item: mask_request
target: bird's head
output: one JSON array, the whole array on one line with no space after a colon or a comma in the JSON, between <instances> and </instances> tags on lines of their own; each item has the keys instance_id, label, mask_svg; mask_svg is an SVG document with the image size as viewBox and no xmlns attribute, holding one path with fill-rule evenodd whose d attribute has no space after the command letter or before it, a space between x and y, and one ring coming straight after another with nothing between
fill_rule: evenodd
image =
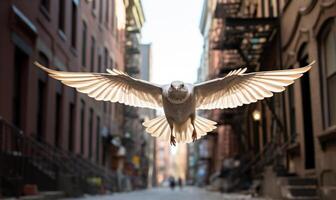
<instances>
[{"instance_id":1,"label":"bird's head","mask_svg":"<svg viewBox=\"0 0 336 200\"><path fill-rule=\"evenodd\" d=\"M173 81L170 85L169 89L168 90L168 98L171 102L176 103L182 103L188 98L190 94L189 94L187 86L181 81Z\"/></svg>"},{"instance_id":2,"label":"bird's head","mask_svg":"<svg viewBox=\"0 0 336 200\"><path fill-rule=\"evenodd\" d=\"M173 81L170 86L170 89L173 91L179 91L186 90L184 83L181 81Z\"/></svg>"}]
</instances>

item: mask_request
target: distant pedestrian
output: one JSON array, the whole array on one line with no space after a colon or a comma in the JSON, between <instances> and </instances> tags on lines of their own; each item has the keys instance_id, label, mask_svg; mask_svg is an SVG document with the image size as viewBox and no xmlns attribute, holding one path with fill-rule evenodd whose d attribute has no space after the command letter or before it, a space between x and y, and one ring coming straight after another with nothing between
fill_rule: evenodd
<instances>
[{"instance_id":1,"label":"distant pedestrian","mask_svg":"<svg viewBox=\"0 0 336 200\"><path fill-rule=\"evenodd\" d=\"M174 190L175 186L176 182L175 184L175 180L174 177L171 176L169 179L169 184L171 189Z\"/></svg>"},{"instance_id":2,"label":"distant pedestrian","mask_svg":"<svg viewBox=\"0 0 336 200\"><path fill-rule=\"evenodd\" d=\"M183 186L183 181L181 177L179 177L178 180L178 184L181 190L182 190Z\"/></svg>"}]
</instances>

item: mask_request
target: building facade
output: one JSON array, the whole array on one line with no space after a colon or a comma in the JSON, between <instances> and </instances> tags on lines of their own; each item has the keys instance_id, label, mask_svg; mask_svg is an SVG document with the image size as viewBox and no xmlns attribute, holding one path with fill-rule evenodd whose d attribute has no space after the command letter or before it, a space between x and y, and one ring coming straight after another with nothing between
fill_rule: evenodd
<instances>
[{"instance_id":1,"label":"building facade","mask_svg":"<svg viewBox=\"0 0 336 200\"><path fill-rule=\"evenodd\" d=\"M152 167L150 163L152 156L149 149L153 150L151 137L149 138L142 125L143 121L154 114L151 110L143 109L127 106L124 110L125 117L124 120L124 127L125 135L123 139L123 143L126 148L125 163L125 173L131 177L131 181L133 189L139 189L146 188L150 179ZM139 0L129 0L126 7L126 37L124 61L125 61L125 71L134 78L149 78L151 58L149 49L146 51L142 51L141 42L141 31L142 27L145 22L145 17L141 1Z\"/></svg>"},{"instance_id":2,"label":"building facade","mask_svg":"<svg viewBox=\"0 0 336 200\"><path fill-rule=\"evenodd\" d=\"M322 197L332 199L335 194L333 187L336 183L333 178L335 175L335 162L333 158L335 154L332 135L335 135L335 101L336 87L334 83L336 68L336 2L334 1L312 1L308 2L291 2L282 9L281 28L282 49L283 65L294 68L303 66L308 62L315 60L316 63L312 70L293 86L292 89L286 92L284 109L286 110L285 123L288 137L294 136L296 138L287 150L288 156L288 170L304 177L312 177L317 178ZM293 15L295 20L288 20L289 18L293 19Z\"/></svg>"},{"instance_id":3,"label":"building facade","mask_svg":"<svg viewBox=\"0 0 336 200\"><path fill-rule=\"evenodd\" d=\"M155 138L151 137L144 129L143 133L145 144L143 152L144 152L143 157L147 158L143 161L143 168L148 170L143 172L146 174L147 172L146 178L147 186L149 187L156 186L156 172L155 161L156 157L155 146ZM153 52L152 51L152 44L141 44L140 46L141 58L141 78L142 80L151 81L152 79L152 61L153 63L152 56ZM145 121L152 119L156 117L156 111L152 109L148 109L144 108L139 110L139 114L141 118Z\"/></svg>"},{"instance_id":4,"label":"building facade","mask_svg":"<svg viewBox=\"0 0 336 200\"><path fill-rule=\"evenodd\" d=\"M34 60L58 70L90 72L103 72L108 68L116 68L124 72L124 55L126 15L126 8L123 0L109 1L66 0L52 1L47 0L35 1L5 1L0 2L1 23L3 28L0 32L1 39L0 46L0 115L3 123L11 124L23 132L25 142L30 141L31 148L42 148L55 155L74 155L68 161L77 157L91 170L92 177L96 177L100 173L107 171L113 175L111 169L111 161L109 135L122 134L124 120L122 114L123 106L105 102L98 102L65 86L51 78L33 64ZM25 174L21 172L22 184L37 184L43 191L43 181L34 181L24 178ZM16 145L15 150L32 157L36 156L29 150L25 151ZM7 132L2 133L2 141L10 140L11 133ZM3 179L6 172L5 167L1 169ZM6 146L2 146L2 151L11 151ZM60 184L56 184L51 189L60 188ZM113 185L109 189L117 190L117 186ZM53 159L47 162L54 163ZM56 176L56 182L60 178ZM3 191L9 189L4 187Z\"/></svg>"},{"instance_id":5,"label":"building facade","mask_svg":"<svg viewBox=\"0 0 336 200\"><path fill-rule=\"evenodd\" d=\"M316 62L311 70L292 85L283 93L274 95L272 98L234 110L214 111L210 115L219 122L218 138L223 138L223 144L228 150L232 146L239 146L229 157L224 149L218 150L219 143L215 145L215 153L209 157L219 159L233 157L238 160L237 165L243 166L231 171L230 178L234 177L241 182L249 182L253 185L260 185L261 191L264 195L276 198L302 197L315 198L319 196L328 199L332 199L334 192L333 187L335 183L334 179L335 169L333 158L334 152L333 140L334 128L334 106L335 86L333 82L336 56L335 51L335 27L336 5L335 1L282 1L236 0L230 1L218 0L210 11L211 18L211 27L206 35L210 35L208 41L209 51L207 62L209 70L208 78L222 76L243 64L250 71L285 69L301 67L315 60ZM216 172L221 168L220 177L225 179L225 163L210 163L208 174ZM221 133L229 124L235 138L227 143ZM241 179L241 177L251 177L250 181Z\"/></svg>"}]
</instances>

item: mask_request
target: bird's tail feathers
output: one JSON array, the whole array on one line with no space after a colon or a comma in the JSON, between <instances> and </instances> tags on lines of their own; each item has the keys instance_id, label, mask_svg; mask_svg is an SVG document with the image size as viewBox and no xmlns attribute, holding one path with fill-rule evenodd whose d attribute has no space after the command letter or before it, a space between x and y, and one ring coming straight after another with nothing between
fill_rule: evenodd
<instances>
[{"instance_id":1,"label":"bird's tail feathers","mask_svg":"<svg viewBox=\"0 0 336 200\"><path fill-rule=\"evenodd\" d=\"M142 124L146 127L146 132L148 132L151 136L160 138L161 139L164 141L170 141L171 131L169 125L165 116L160 116L158 117L148 121L146 121Z\"/></svg>"},{"instance_id":2,"label":"bird's tail feathers","mask_svg":"<svg viewBox=\"0 0 336 200\"><path fill-rule=\"evenodd\" d=\"M146 128L147 132L154 137L158 137L160 139L164 141L170 141L171 133L171 131L167 120L165 116L161 116L154 119L144 122L143 124ZM191 123L191 119L188 119L185 123L181 124L174 124L173 131L173 135L175 138L176 142L181 143L189 143L193 141L192 136L193 131L194 129ZM216 129L216 122L207 119L199 116L196 116L195 121L194 123L197 135L197 139L199 139L203 136L215 129Z\"/></svg>"}]
</instances>

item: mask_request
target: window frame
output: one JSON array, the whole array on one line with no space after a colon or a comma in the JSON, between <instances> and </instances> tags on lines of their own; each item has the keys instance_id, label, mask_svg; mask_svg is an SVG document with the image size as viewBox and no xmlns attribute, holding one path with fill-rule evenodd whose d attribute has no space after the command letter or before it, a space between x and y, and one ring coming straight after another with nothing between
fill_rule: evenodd
<instances>
[{"instance_id":1,"label":"window frame","mask_svg":"<svg viewBox=\"0 0 336 200\"><path fill-rule=\"evenodd\" d=\"M327 35L332 31L336 32L336 17L334 17L324 22L326 23L322 26L321 31L319 34L319 55L321 67L320 70L321 70L320 74L321 82L322 82L321 89L322 93L321 98L322 103L323 119L323 123L324 129L327 129L333 126L336 126L336 124L332 124L330 120L330 114L329 109L330 101L329 103L328 82L328 78L326 66L325 41ZM328 77L336 76L336 72L333 73L333 74Z\"/></svg>"},{"instance_id":2,"label":"window frame","mask_svg":"<svg viewBox=\"0 0 336 200\"><path fill-rule=\"evenodd\" d=\"M78 3L74 0L71 3L71 24L71 47L75 49L77 49L77 43L78 25Z\"/></svg>"},{"instance_id":3,"label":"window frame","mask_svg":"<svg viewBox=\"0 0 336 200\"><path fill-rule=\"evenodd\" d=\"M96 39L92 34L91 39L90 54L90 71L93 72L94 72L95 68L95 64L96 48Z\"/></svg>"},{"instance_id":4,"label":"window frame","mask_svg":"<svg viewBox=\"0 0 336 200\"><path fill-rule=\"evenodd\" d=\"M59 0L58 7L59 5L58 10L59 8L58 13L58 30L64 34L62 35L65 35L66 23L66 2L68 1L64 0Z\"/></svg>"},{"instance_id":5,"label":"window frame","mask_svg":"<svg viewBox=\"0 0 336 200\"><path fill-rule=\"evenodd\" d=\"M81 59L81 63L82 67L86 67L87 63L87 44L88 28L87 23L84 19L82 22L82 47L81 52L82 50L81 54L82 58Z\"/></svg>"},{"instance_id":6,"label":"window frame","mask_svg":"<svg viewBox=\"0 0 336 200\"><path fill-rule=\"evenodd\" d=\"M99 17L98 21L99 19L99 24L102 24L104 19L103 20L104 16L102 15L104 15L103 0L100 0L99 3L99 9L98 13L99 11L98 16L99 14L98 19Z\"/></svg>"},{"instance_id":7,"label":"window frame","mask_svg":"<svg viewBox=\"0 0 336 200\"><path fill-rule=\"evenodd\" d=\"M39 7L41 12L49 22L50 20L50 0L46 0L46 2L45 2L47 5L44 4L44 0L40 0Z\"/></svg>"}]
</instances>

